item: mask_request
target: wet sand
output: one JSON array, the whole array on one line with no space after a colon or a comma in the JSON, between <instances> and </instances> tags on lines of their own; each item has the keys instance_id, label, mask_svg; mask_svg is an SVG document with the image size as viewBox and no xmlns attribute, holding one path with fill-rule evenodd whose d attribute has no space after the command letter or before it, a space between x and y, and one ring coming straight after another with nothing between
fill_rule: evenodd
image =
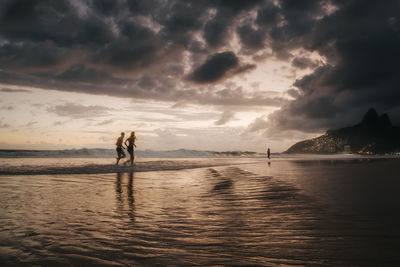
<instances>
[{"instance_id":1,"label":"wet sand","mask_svg":"<svg viewBox=\"0 0 400 267\"><path fill-rule=\"evenodd\" d=\"M178 170L87 174L0 175L0 260L3 265L124 265L133 266L198 265L202 266L219 265L247 265L270 266L286 265L329 266L379 266L400 264L398 245L400 241L399 218L400 199L399 160L332 160L272 160L269 166L266 161L252 163L243 159L242 164L236 161L231 165L227 164Z\"/></svg>"}]
</instances>

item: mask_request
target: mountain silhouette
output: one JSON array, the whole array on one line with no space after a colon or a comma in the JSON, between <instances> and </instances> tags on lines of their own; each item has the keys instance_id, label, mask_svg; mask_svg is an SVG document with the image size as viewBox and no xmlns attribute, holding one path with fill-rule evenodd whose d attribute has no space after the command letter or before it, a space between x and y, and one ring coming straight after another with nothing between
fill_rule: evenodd
<instances>
[{"instance_id":1,"label":"mountain silhouette","mask_svg":"<svg viewBox=\"0 0 400 267\"><path fill-rule=\"evenodd\" d=\"M285 153L334 153L349 152L363 154L381 154L399 152L400 150L400 128L393 126L388 115L386 114L378 115L375 109L371 108L364 116L361 122L353 126L343 128L334 130L328 130L325 135L315 138L299 142L290 147Z\"/></svg>"}]
</instances>

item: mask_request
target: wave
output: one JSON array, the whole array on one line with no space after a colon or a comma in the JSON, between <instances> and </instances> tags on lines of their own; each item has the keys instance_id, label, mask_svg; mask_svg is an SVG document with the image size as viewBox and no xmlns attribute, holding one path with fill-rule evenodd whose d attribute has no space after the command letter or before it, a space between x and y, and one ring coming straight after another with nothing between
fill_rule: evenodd
<instances>
[{"instance_id":1,"label":"wave","mask_svg":"<svg viewBox=\"0 0 400 267\"><path fill-rule=\"evenodd\" d=\"M226 160L217 161L215 160L202 160L198 161L194 160L178 160L174 161L170 160L157 160L155 161L149 161L139 162L132 166L128 165L102 164L88 164L76 166L65 166L43 165L23 165L15 166L3 165L0 169L0 175L43 175L66 174L91 174L114 173L137 172L163 171L170 170L178 170L211 167L252 163L248 161L242 161L238 162Z\"/></svg>"},{"instance_id":2,"label":"wave","mask_svg":"<svg viewBox=\"0 0 400 267\"><path fill-rule=\"evenodd\" d=\"M81 149L55 150L0 150L0 158L116 158L116 151L113 149L105 149L99 148L91 149L83 148ZM136 150L134 155L140 158L266 158L266 154L246 151L229 151L223 152L180 149L178 150L159 151L151 150ZM368 156L364 155L339 153L340 154L293 154L275 153L270 156L274 159L336 159L367 158L397 157L397 159L400 155L372 155Z\"/></svg>"},{"instance_id":3,"label":"wave","mask_svg":"<svg viewBox=\"0 0 400 267\"><path fill-rule=\"evenodd\" d=\"M80 157L97 157L102 158L115 157L116 155L115 149L103 149L99 148L91 149L84 148L80 149L56 150L0 150L0 158L57 158ZM202 151L196 150L178 149L180 150L159 151L149 150L139 150L135 151L135 155L146 158L196 158L219 157L255 157L260 156L260 154L253 152L230 151L226 152Z\"/></svg>"},{"instance_id":4,"label":"wave","mask_svg":"<svg viewBox=\"0 0 400 267\"><path fill-rule=\"evenodd\" d=\"M71 157L107 157L114 156L115 151L110 149L89 149L83 148L81 149L57 150L0 150L0 158L38 158Z\"/></svg>"}]
</instances>

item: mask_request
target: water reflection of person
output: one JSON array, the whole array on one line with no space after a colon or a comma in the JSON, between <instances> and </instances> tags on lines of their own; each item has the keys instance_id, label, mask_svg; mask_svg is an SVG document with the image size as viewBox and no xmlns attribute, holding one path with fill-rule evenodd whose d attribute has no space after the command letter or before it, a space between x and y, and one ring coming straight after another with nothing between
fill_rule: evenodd
<instances>
[{"instance_id":1,"label":"water reflection of person","mask_svg":"<svg viewBox=\"0 0 400 267\"><path fill-rule=\"evenodd\" d=\"M134 221L135 218L134 213L134 202L133 185L133 176L134 176L133 172L129 172L131 173L128 173L129 180L128 181L127 189L128 205L129 207L128 214L132 221Z\"/></svg>"},{"instance_id":2,"label":"water reflection of person","mask_svg":"<svg viewBox=\"0 0 400 267\"><path fill-rule=\"evenodd\" d=\"M134 176L133 172L130 172L125 175L121 173L117 173L116 178L116 186L115 188L116 192L116 196L118 208L117 208L120 213L125 216L127 214L133 222L135 220L134 211L134 199L133 186ZM123 185L123 180L124 175L128 177L128 182L126 185L126 191L124 190ZM126 204L127 201L127 206Z\"/></svg>"},{"instance_id":3,"label":"water reflection of person","mask_svg":"<svg viewBox=\"0 0 400 267\"><path fill-rule=\"evenodd\" d=\"M120 210L122 207L122 188L121 183L122 177L122 173L117 173L116 182L116 188L115 186L117 202L119 205Z\"/></svg>"}]
</instances>

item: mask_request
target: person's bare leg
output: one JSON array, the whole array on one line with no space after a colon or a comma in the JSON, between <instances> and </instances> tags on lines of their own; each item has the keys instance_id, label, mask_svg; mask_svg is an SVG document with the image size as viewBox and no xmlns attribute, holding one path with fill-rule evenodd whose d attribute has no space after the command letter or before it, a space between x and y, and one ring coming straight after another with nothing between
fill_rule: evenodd
<instances>
[{"instance_id":1,"label":"person's bare leg","mask_svg":"<svg viewBox=\"0 0 400 267\"><path fill-rule=\"evenodd\" d=\"M129 162L131 161L132 157L132 155L130 151L128 151L129 153L130 158L124 162L124 166L125 165Z\"/></svg>"},{"instance_id":2,"label":"person's bare leg","mask_svg":"<svg viewBox=\"0 0 400 267\"><path fill-rule=\"evenodd\" d=\"M118 165L121 158L124 158L124 154L119 152L118 151L118 155L116 165Z\"/></svg>"}]
</instances>

